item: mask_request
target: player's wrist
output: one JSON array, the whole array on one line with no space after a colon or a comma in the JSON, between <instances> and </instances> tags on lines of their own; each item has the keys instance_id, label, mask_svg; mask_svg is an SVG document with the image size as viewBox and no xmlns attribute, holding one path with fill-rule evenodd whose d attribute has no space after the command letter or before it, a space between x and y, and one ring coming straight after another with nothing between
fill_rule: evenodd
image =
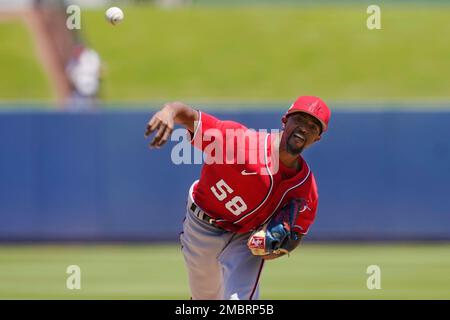
<instances>
[{"instance_id":1,"label":"player's wrist","mask_svg":"<svg viewBox=\"0 0 450 320\"><path fill-rule=\"evenodd\" d=\"M168 103L167 105L166 103L162 109L162 111L166 113L174 119L177 115L177 110L176 105L175 105L172 103Z\"/></svg>"}]
</instances>

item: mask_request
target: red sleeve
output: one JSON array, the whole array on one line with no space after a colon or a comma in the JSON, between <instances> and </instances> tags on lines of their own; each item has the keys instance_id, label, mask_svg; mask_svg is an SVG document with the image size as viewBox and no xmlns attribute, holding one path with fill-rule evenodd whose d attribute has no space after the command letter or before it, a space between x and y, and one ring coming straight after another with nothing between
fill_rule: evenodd
<instances>
[{"instance_id":1,"label":"red sleeve","mask_svg":"<svg viewBox=\"0 0 450 320\"><path fill-rule=\"evenodd\" d=\"M296 222L293 228L293 230L300 234L305 235L308 233L309 229L313 223L315 219L317 210L318 203L318 199L317 188L314 177L313 175L310 189L307 199L303 199L299 214L297 218Z\"/></svg>"},{"instance_id":2,"label":"red sleeve","mask_svg":"<svg viewBox=\"0 0 450 320\"><path fill-rule=\"evenodd\" d=\"M211 115L204 112L199 111L199 121L195 123L194 128L194 133L189 132L190 136L190 143L200 150L204 151L207 146L216 141L219 140L218 143L222 144L225 140L226 129L248 129L243 125L233 121L223 121Z\"/></svg>"}]
</instances>

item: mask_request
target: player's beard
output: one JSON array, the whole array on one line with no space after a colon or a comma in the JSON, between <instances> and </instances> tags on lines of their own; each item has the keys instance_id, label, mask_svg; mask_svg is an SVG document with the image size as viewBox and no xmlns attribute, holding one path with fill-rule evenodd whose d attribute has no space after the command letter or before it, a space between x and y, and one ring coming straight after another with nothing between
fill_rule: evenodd
<instances>
[{"instance_id":1,"label":"player's beard","mask_svg":"<svg viewBox=\"0 0 450 320\"><path fill-rule=\"evenodd\" d=\"M295 142L293 141L294 139L293 132L289 137L286 142L286 151L292 155L297 155L301 154L305 146L305 142L304 141L301 147L297 147Z\"/></svg>"}]
</instances>

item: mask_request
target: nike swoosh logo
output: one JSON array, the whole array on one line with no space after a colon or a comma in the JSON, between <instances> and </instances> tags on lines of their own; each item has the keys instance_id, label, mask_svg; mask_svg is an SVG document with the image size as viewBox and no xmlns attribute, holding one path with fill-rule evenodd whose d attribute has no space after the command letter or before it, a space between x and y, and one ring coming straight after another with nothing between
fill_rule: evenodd
<instances>
[{"instance_id":1,"label":"nike swoosh logo","mask_svg":"<svg viewBox=\"0 0 450 320\"><path fill-rule=\"evenodd\" d=\"M242 170L241 174L244 175L255 175L258 173L256 172L247 172L246 170Z\"/></svg>"}]
</instances>

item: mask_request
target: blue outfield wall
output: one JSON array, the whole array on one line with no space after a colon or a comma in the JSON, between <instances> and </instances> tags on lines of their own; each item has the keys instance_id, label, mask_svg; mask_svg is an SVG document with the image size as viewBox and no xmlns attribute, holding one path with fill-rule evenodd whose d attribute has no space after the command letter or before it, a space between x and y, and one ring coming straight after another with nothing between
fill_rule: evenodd
<instances>
[{"instance_id":1,"label":"blue outfield wall","mask_svg":"<svg viewBox=\"0 0 450 320\"><path fill-rule=\"evenodd\" d=\"M173 165L170 155L173 142L158 150L147 148L147 142L143 137L145 126L153 111L119 111L80 113L39 112L0 112L0 240L12 241L29 240L176 240L181 229L188 187L200 172L201 165ZM307 238L316 240L333 239L403 240L450 239L450 112L386 111L334 111L329 131L320 142L304 153L315 174L320 195L318 216ZM215 116L241 122L252 128L280 128L281 111L211 111Z\"/></svg>"}]
</instances>

